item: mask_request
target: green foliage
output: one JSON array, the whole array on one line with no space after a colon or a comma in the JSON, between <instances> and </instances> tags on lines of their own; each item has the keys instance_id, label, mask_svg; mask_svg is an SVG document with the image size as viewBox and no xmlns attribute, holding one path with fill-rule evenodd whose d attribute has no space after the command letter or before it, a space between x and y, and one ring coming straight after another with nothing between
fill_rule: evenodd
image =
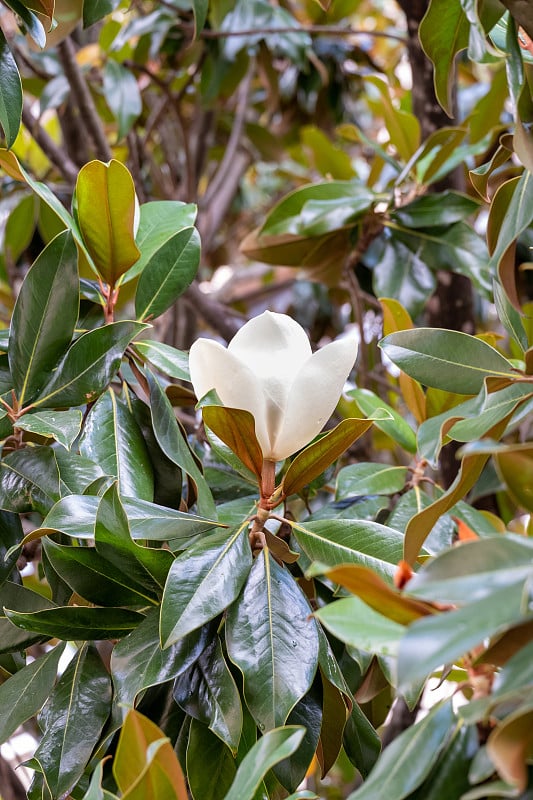
<instances>
[{"instance_id":1,"label":"green foliage","mask_svg":"<svg viewBox=\"0 0 533 800\"><path fill-rule=\"evenodd\" d=\"M435 97L420 73L406 89L401 11L363 0L243 1L0 0L0 185L0 741L8 741L21 726L35 737L29 800L221 800L274 800L327 797L427 800L524 797L531 791L532 625L530 602L533 502L531 249L533 245L532 16L524 3L507 0L430 0L423 20L406 11L412 29L433 67ZM228 341L242 322L269 307L290 312L309 332L314 346L357 329L360 355L330 425L281 463L264 458L258 420L242 407L224 407L215 390L195 398L187 351L200 334ZM269 383L251 403L275 431L285 410L277 383L305 370L311 351L286 369L283 346L261 341L263 359L276 352ZM339 365L324 358L306 389L321 397ZM446 678L464 702L432 701L428 681ZM382 751L401 702L413 711L413 721ZM238 391L246 393L246 372L262 374L246 337ZM455 321L466 298L451 294L474 291L477 316ZM421 697L431 708L414 718ZM459 98L461 124L452 123Z\"/></svg>"}]
</instances>

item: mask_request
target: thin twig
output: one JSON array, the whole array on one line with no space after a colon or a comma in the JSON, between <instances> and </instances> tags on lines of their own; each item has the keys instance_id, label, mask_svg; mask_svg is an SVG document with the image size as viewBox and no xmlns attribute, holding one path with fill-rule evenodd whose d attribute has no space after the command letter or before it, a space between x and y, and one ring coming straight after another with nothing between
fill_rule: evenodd
<instances>
[{"instance_id":1,"label":"thin twig","mask_svg":"<svg viewBox=\"0 0 533 800\"><path fill-rule=\"evenodd\" d=\"M237 321L238 314L230 309L226 306L214 300L201 291L197 283L193 282L186 291L183 296L187 301L204 319L214 330L228 342L230 341L241 326Z\"/></svg>"},{"instance_id":2,"label":"thin twig","mask_svg":"<svg viewBox=\"0 0 533 800\"><path fill-rule=\"evenodd\" d=\"M208 39L219 39L242 36L262 35L293 34L303 33L313 36L332 36L336 37L353 36L367 36L375 38L386 38L406 44L407 38L398 34L384 31L374 31L341 26L313 25L301 25L297 26L282 26L263 29L257 28L228 31L205 29L199 32L199 38ZM193 32L194 25L187 23L182 23L178 26L183 30Z\"/></svg>"},{"instance_id":3,"label":"thin twig","mask_svg":"<svg viewBox=\"0 0 533 800\"><path fill-rule=\"evenodd\" d=\"M87 126L88 131L94 143L97 157L103 161L111 161L112 153L103 129L102 124L87 84L77 62L75 48L69 36L58 45L58 54L69 84L79 106L81 114Z\"/></svg>"},{"instance_id":4,"label":"thin twig","mask_svg":"<svg viewBox=\"0 0 533 800\"><path fill-rule=\"evenodd\" d=\"M22 122L28 130L32 137L68 183L74 185L77 179L78 170L75 164L69 157L63 148L59 147L40 124L38 119L34 117L27 102L24 102L22 112Z\"/></svg>"},{"instance_id":5,"label":"thin twig","mask_svg":"<svg viewBox=\"0 0 533 800\"><path fill-rule=\"evenodd\" d=\"M208 206L213 198L217 196L226 181L228 173L230 172L239 146L244 125L248 103L248 99L255 67L255 59L252 59L245 77L239 88L233 125L227 145L222 159L205 193L201 205Z\"/></svg>"}]
</instances>

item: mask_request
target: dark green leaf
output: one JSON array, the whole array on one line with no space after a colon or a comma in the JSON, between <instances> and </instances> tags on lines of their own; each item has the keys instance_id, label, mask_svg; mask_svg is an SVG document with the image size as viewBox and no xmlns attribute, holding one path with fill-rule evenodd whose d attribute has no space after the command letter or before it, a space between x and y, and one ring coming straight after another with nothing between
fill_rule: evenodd
<instances>
[{"instance_id":1,"label":"dark green leaf","mask_svg":"<svg viewBox=\"0 0 533 800\"><path fill-rule=\"evenodd\" d=\"M236 762L228 747L204 725L193 718L191 722L187 750L187 777L194 800L220 800L230 788L236 773ZM209 768L207 770L205 764L209 764Z\"/></svg>"},{"instance_id":2,"label":"dark green leaf","mask_svg":"<svg viewBox=\"0 0 533 800\"><path fill-rule=\"evenodd\" d=\"M93 547L72 547L57 544L49 539L45 539L43 547L51 566L63 581L78 595L91 603L104 606L129 606L144 607L152 601L152 596L139 584L135 583L126 571L117 570L116 565L106 560Z\"/></svg>"},{"instance_id":3,"label":"dark green leaf","mask_svg":"<svg viewBox=\"0 0 533 800\"><path fill-rule=\"evenodd\" d=\"M293 755L274 766L273 771L276 777L287 790L294 791L304 780L319 744L322 721L322 690L321 682L314 682L309 692L299 701L291 712L287 720L287 725L301 725L307 731L299 748Z\"/></svg>"},{"instance_id":4,"label":"dark green leaf","mask_svg":"<svg viewBox=\"0 0 533 800\"><path fill-rule=\"evenodd\" d=\"M432 0L420 25L420 39L423 49L432 62L435 70L434 80L436 96L439 102L448 114L452 115L452 93L455 59L456 54L468 46L470 27L461 3L450 3L446 0Z\"/></svg>"},{"instance_id":5,"label":"dark green leaf","mask_svg":"<svg viewBox=\"0 0 533 800\"><path fill-rule=\"evenodd\" d=\"M479 203L468 196L457 192L448 191L437 193L427 194L407 204L402 206L391 214L391 218L398 221L403 226L413 228L433 227L449 225L462 220L476 212L479 208Z\"/></svg>"},{"instance_id":6,"label":"dark green leaf","mask_svg":"<svg viewBox=\"0 0 533 800\"><path fill-rule=\"evenodd\" d=\"M200 240L199 235L195 228L191 227L182 230L162 244L160 248L153 253L144 267L140 277L135 298L135 306L137 319L151 319L159 316L172 305L191 283L196 274L199 265L200 255Z\"/></svg>"},{"instance_id":7,"label":"dark green leaf","mask_svg":"<svg viewBox=\"0 0 533 800\"><path fill-rule=\"evenodd\" d=\"M15 566L22 547L22 542L24 535L20 518L18 514L0 510L0 588L9 577Z\"/></svg>"},{"instance_id":8,"label":"dark green leaf","mask_svg":"<svg viewBox=\"0 0 533 800\"><path fill-rule=\"evenodd\" d=\"M56 680L59 660L64 650L64 645L58 645L49 652L25 666L0 685L0 743L8 740L19 726L39 711L47 699Z\"/></svg>"},{"instance_id":9,"label":"dark green leaf","mask_svg":"<svg viewBox=\"0 0 533 800\"><path fill-rule=\"evenodd\" d=\"M211 492L199 467L178 424L169 401L158 382L149 371L147 377L150 389L152 417L154 432L161 449L171 460L185 471L194 480L198 493L197 503L199 511L207 516L215 516L215 507Z\"/></svg>"},{"instance_id":10,"label":"dark green leaf","mask_svg":"<svg viewBox=\"0 0 533 800\"><path fill-rule=\"evenodd\" d=\"M22 286L14 308L10 331L8 353L11 372L19 403L23 407L39 394L71 342L78 315L79 301L79 286L76 248L72 236L67 230L54 238L42 252L27 274Z\"/></svg>"},{"instance_id":11,"label":"dark green leaf","mask_svg":"<svg viewBox=\"0 0 533 800\"><path fill-rule=\"evenodd\" d=\"M0 31L0 123L3 129L8 149L12 146L17 136L20 125L22 110L22 87L17 65L5 38L3 31Z\"/></svg>"},{"instance_id":12,"label":"dark green leaf","mask_svg":"<svg viewBox=\"0 0 533 800\"><path fill-rule=\"evenodd\" d=\"M527 350L529 345L527 335L522 320L522 316L511 303L500 283L494 280L493 287L494 299L499 320L511 336L520 346L524 351Z\"/></svg>"},{"instance_id":13,"label":"dark green leaf","mask_svg":"<svg viewBox=\"0 0 533 800\"><path fill-rule=\"evenodd\" d=\"M252 556L245 522L233 532L225 530L219 531L192 544L182 555L175 559L169 572L162 600L161 635L163 646L167 647L224 611L237 597L248 576L252 562Z\"/></svg>"},{"instance_id":14,"label":"dark green leaf","mask_svg":"<svg viewBox=\"0 0 533 800\"><path fill-rule=\"evenodd\" d=\"M159 610L154 609L149 611L145 619L130 633L114 646L111 658L111 672L115 688L115 702L123 707L132 706L138 694L146 688L171 680L189 668L199 657L205 648L213 632L209 626L199 629L165 650L160 649L159 618Z\"/></svg>"},{"instance_id":15,"label":"dark green leaf","mask_svg":"<svg viewBox=\"0 0 533 800\"><path fill-rule=\"evenodd\" d=\"M90 460L83 457L74 452L66 450L62 448L58 448L53 451L59 468L60 480L60 487L62 496L82 493L90 486L103 477L103 471L99 466Z\"/></svg>"},{"instance_id":16,"label":"dark green leaf","mask_svg":"<svg viewBox=\"0 0 533 800\"><path fill-rule=\"evenodd\" d=\"M244 693L246 702L260 729L264 731L285 723L291 710L311 686L317 666L318 654L318 636L315 622L310 616L309 604L293 577L271 557L266 547L255 561L242 593L229 609L226 624L226 638L229 656L244 675Z\"/></svg>"},{"instance_id":17,"label":"dark green leaf","mask_svg":"<svg viewBox=\"0 0 533 800\"><path fill-rule=\"evenodd\" d=\"M0 508L10 511L21 513L35 510L45 516L52 506L59 498L59 473L53 450L44 446L37 446L24 448L8 454L0 463Z\"/></svg>"},{"instance_id":18,"label":"dark green leaf","mask_svg":"<svg viewBox=\"0 0 533 800\"><path fill-rule=\"evenodd\" d=\"M172 561L172 556L166 549L144 547L135 543L131 537L128 520L115 483L101 497L96 517L95 532L95 545L99 554L139 585L144 587L152 597L156 597L164 584Z\"/></svg>"},{"instance_id":19,"label":"dark green leaf","mask_svg":"<svg viewBox=\"0 0 533 800\"><path fill-rule=\"evenodd\" d=\"M80 453L98 464L105 473L118 479L121 494L152 502L154 491L153 471L145 442L140 429L134 417L126 405L119 399L113 390L109 389L98 400L92 408L86 419L83 433L79 443Z\"/></svg>"},{"instance_id":20,"label":"dark green leaf","mask_svg":"<svg viewBox=\"0 0 533 800\"><path fill-rule=\"evenodd\" d=\"M373 247L365 254L364 261L373 270L372 281L374 292L377 297L395 298L413 316L417 316L423 309L436 288L436 277L420 255L419 248L409 247L395 236L388 239L382 238L376 241Z\"/></svg>"},{"instance_id":21,"label":"dark green leaf","mask_svg":"<svg viewBox=\"0 0 533 800\"><path fill-rule=\"evenodd\" d=\"M77 652L60 679L45 711L45 731L35 755L44 773L48 787L54 797L65 796L83 773L109 713L111 697L111 680L96 650L86 645Z\"/></svg>"},{"instance_id":22,"label":"dark green leaf","mask_svg":"<svg viewBox=\"0 0 533 800\"><path fill-rule=\"evenodd\" d=\"M143 616L134 611L121 608L97 608L81 606L66 606L25 613L5 608L6 617L19 628L40 635L68 640L93 640L119 638L127 634L142 621Z\"/></svg>"},{"instance_id":23,"label":"dark green leaf","mask_svg":"<svg viewBox=\"0 0 533 800\"><path fill-rule=\"evenodd\" d=\"M240 697L237 687L225 660L219 638L215 636L188 671L182 672L175 682L173 692L174 699L183 710L195 719L206 724L230 749L235 756L237 751L243 723L243 718Z\"/></svg>"},{"instance_id":24,"label":"dark green leaf","mask_svg":"<svg viewBox=\"0 0 533 800\"><path fill-rule=\"evenodd\" d=\"M123 284L140 274L152 258L163 245L174 237L176 233L186 228L191 228L196 221L197 207L193 204L187 204L177 201L152 201L142 205L140 209L140 220L139 227L136 237L136 244L141 252L141 256L122 278Z\"/></svg>"},{"instance_id":25,"label":"dark green leaf","mask_svg":"<svg viewBox=\"0 0 533 800\"><path fill-rule=\"evenodd\" d=\"M354 703L353 709L345 727L343 739L344 748L350 760L362 775L366 779L376 763L381 751L381 739L376 731L357 703Z\"/></svg>"},{"instance_id":26,"label":"dark green leaf","mask_svg":"<svg viewBox=\"0 0 533 800\"><path fill-rule=\"evenodd\" d=\"M424 384L460 394L477 394L483 386L484 378L492 375L509 377L515 375L511 363L492 347L482 340L461 332L434 328L419 328L393 333L381 340L380 346L388 357L399 367L409 375Z\"/></svg>"},{"instance_id":27,"label":"dark green leaf","mask_svg":"<svg viewBox=\"0 0 533 800\"><path fill-rule=\"evenodd\" d=\"M21 0L5 0L5 4L12 9L19 19L22 24L23 30L28 33L38 47L43 48L46 43L46 34L43 26L38 16L28 7L28 3L21 2Z\"/></svg>"},{"instance_id":28,"label":"dark green leaf","mask_svg":"<svg viewBox=\"0 0 533 800\"><path fill-rule=\"evenodd\" d=\"M112 12L117 6L121 0L91 0L91 2L83 2L83 27L86 28L98 21Z\"/></svg>"},{"instance_id":29,"label":"dark green leaf","mask_svg":"<svg viewBox=\"0 0 533 800\"><path fill-rule=\"evenodd\" d=\"M5 613L2 609L6 607L11 607L21 611L31 612L40 609L55 608L54 604L46 598L20 585L7 581L0 589L0 653L6 653L20 651L26 647L49 637L33 633L29 634L22 630L13 626L5 617Z\"/></svg>"},{"instance_id":30,"label":"dark green leaf","mask_svg":"<svg viewBox=\"0 0 533 800\"><path fill-rule=\"evenodd\" d=\"M86 333L74 342L59 364L51 379L43 388L33 405L48 407L66 407L84 405L95 400L107 387L119 368L124 351L133 338L147 327L139 322L119 321Z\"/></svg>"},{"instance_id":31,"label":"dark green leaf","mask_svg":"<svg viewBox=\"0 0 533 800\"><path fill-rule=\"evenodd\" d=\"M207 17L209 4L209 0L192 0L192 4L193 8L195 25L195 38L199 37L199 32L201 31L205 24Z\"/></svg>"}]
</instances>

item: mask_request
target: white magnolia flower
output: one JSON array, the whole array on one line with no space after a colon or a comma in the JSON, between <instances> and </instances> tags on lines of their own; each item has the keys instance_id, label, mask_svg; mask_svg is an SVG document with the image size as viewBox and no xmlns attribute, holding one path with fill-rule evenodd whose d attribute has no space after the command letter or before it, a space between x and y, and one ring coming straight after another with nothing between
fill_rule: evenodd
<instances>
[{"instance_id":1,"label":"white magnolia flower","mask_svg":"<svg viewBox=\"0 0 533 800\"><path fill-rule=\"evenodd\" d=\"M227 349L215 341L203 338L197 340L191 347L189 361L192 384L199 399L214 388L225 406L249 411L255 419L255 431L265 459L274 461L283 460L307 444L319 433L334 410L357 354L357 342L351 337L336 340L313 354L305 330L289 316L267 311L247 322L235 335Z\"/></svg>"}]
</instances>

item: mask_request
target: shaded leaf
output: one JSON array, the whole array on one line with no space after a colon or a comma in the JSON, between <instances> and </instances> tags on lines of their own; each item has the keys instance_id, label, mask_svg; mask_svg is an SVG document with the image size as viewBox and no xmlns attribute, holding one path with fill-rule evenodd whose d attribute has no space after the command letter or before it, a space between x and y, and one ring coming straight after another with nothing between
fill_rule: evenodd
<instances>
[{"instance_id":1,"label":"shaded leaf","mask_svg":"<svg viewBox=\"0 0 533 800\"><path fill-rule=\"evenodd\" d=\"M104 96L108 105L118 122L117 140L119 141L130 131L133 124L142 111L142 100L137 81L131 71L120 63L112 59L107 59L103 74L103 86Z\"/></svg>"},{"instance_id":2,"label":"shaded leaf","mask_svg":"<svg viewBox=\"0 0 533 800\"><path fill-rule=\"evenodd\" d=\"M19 429L40 435L48 438L52 438L60 444L66 449L69 449L79 434L82 422L82 414L80 410L72 409L57 412L44 409L45 410L26 414L18 420L16 427Z\"/></svg>"},{"instance_id":3,"label":"shaded leaf","mask_svg":"<svg viewBox=\"0 0 533 800\"><path fill-rule=\"evenodd\" d=\"M253 472L260 480L263 467L263 455L255 431L255 421L251 413L245 410L216 405L202 406L202 413L205 424L229 447L232 452L238 456L245 466Z\"/></svg>"},{"instance_id":4,"label":"shaded leaf","mask_svg":"<svg viewBox=\"0 0 533 800\"><path fill-rule=\"evenodd\" d=\"M174 683L173 696L177 704L192 717L206 724L230 749L235 756L237 751L243 723L243 717L239 692L225 660L219 638L216 635L203 651L196 662L187 671L183 671Z\"/></svg>"},{"instance_id":5,"label":"shaded leaf","mask_svg":"<svg viewBox=\"0 0 533 800\"><path fill-rule=\"evenodd\" d=\"M237 769L235 760L228 747L203 724L192 718L190 728L187 749L187 778L194 800L219 800L229 789L234 779ZM204 768L207 763L210 769Z\"/></svg>"},{"instance_id":6,"label":"shaded leaf","mask_svg":"<svg viewBox=\"0 0 533 800\"><path fill-rule=\"evenodd\" d=\"M468 46L470 27L462 6L458 3L450 3L445 0L433 0L428 9L420 25L419 34L423 49L434 65L434 75L435 93L440 104L449 116L453 114L452 103L452 89L454 77L454 64L456 54Z\"/></svg>"},{"instance_id":7,"label":"shaded leaf","mask_svg":"<svg viewBox=\"0 0 533 800\"><path fill-rule=\"evenodd\" d=\"M154 493L154 480L152 467L147 448L140 429L134 417L126 405L120 400L112 389L108 389L97 401L86 417L83 433L79 443L80 453L100 465L104 473L118 479L121 494L152 502Z\"/></svg>"},{"instance_id":8,"label":"shaded leaf","mask_svg":"<svg viewBox=\"0 0 533 800\"><path fill-rule=\"evenodd\" d=\"M67 230L54 238L42 252L26 275L14 308L10 331L8 352L10 368L19 403L23 407L39 393L70 344L78 316L79 298L79 287L76 249L72 236Z\"/></svg>"},{"instance_id":9,"label":"shaded leaf","mask_svg":"<svg viewBox=\"0 0 533 800\"><path fill-rule=\"evenodd\" d=\"M377 395L369 390L363 389L355 389L348 392L348 396L354 399L361 412L372 418L376 427L388 435L404 449L411 453L416 453L417 447L415 434L411 427L399 413Z\"/></svg>"},{"instance_id":10,"label":"shaded leaf","mask_svg":"<svg viewBox=\"0 0 533 800\"><path fill-rule=\"evenodd\" d=\"M59 498L59 473L53 450L44 446L25 447L8 454L0 463L0 508L19 513L35 510L45 516L52 506Z\"/></svg>"},{"instance_id":11,"label":"shaded leaf","mask_svg":"<svg viewBox=\"0 0 533 800\"><path fill-rule=\"evenodd\" d=\"M134 611L120 608L99 608L80 606L50 608L39 611L25 613L5 608L6 617L15 625L23 630L45 636L68 640L78 640L82 641L118 638L128 633L142 621L142 615Z\"/></svg>"},{"instance_id":12,"label":"shaded leaf","mask_svg":"<svg viewBox=\"0 0 533 800\"><path fill-rule=\"evenodd\" d=\"M8 149L12 146L18 134L21 120L22 108L22 89L21 80L15 60L7 43L4 33L0 30L0 123L3 129Z\"/></svg>"},{"instance_id":13,"label":"shaded leaf","mask_svg":"<svg viewBox=\"0 0 533 800\"><path fill-rule=\"evenodd\" d=\"M59 680L45 711L45 732L35 753L35 758L41 767L52 795L58 797L68 793L83 773L109 713L111 696L111 684L109 676L96 650L89 646L83 646L76 654Z\"/></svg>"}]
</instances>

